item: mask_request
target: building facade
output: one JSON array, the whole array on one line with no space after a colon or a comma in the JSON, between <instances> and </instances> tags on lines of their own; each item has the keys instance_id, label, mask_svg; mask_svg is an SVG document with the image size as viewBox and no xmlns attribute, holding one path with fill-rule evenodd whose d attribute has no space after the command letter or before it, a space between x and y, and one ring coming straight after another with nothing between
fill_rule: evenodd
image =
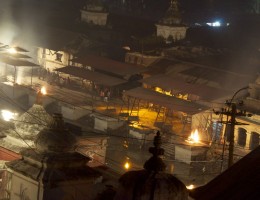
<instances>
[{"instance_id":1,"label":"building facade","mask_svg":"<svg viewBox=\"0 0 260 200\"><path fill-rule=\"evenodd\" d=\"M99 0L93 0L88 3L87 4L81 11L81 21L84 22L89 23L87 24L92 24L101 26L105 26L107 23L108 12L106 12L104 7L101 1Z\"/></svg>"},{"instance_id":2,"label":"building facade","mask_svg":"<svg viewBox=\"0 0 260 200\"><path fill-rule=\"evenodd\" d=\"M186 36L186 31L188 27L182 24L182 21L180 13L178 7L178 1L176 0L172 0L171 3L170 7L166 13L165 17L157 24L156 23L157 32L157 36L160 36L164 38L168 41L170 42L172 41L176 42L176 41L184 39Z\"/></svg>"}]
</instances>

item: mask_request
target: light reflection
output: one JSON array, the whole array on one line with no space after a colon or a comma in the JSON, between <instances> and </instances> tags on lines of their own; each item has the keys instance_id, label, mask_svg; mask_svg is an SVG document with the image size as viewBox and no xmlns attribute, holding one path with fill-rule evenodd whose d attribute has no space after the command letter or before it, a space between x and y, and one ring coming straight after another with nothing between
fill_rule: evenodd
<instances>
[{"instance_id":1,"label":"light reflection","mask_svg":"<svg viewBox=\"0 0 260 200\"><path fill-rule=\"evenodd\" d=\"M194 185L192 184L185 187L189 190L190 190L194 189Z\"/></svg>"},{"instance_id":2,"label":"light reflection","mask_svg":"<svg viewBox=\"0 0 260 200\"><path fill-rule=\"evenodd\" d=\"M17 114L18 113L14 113L10 111L6 110L2 110L2 112L1 110L2 116L5 121L9 121L13 119L14 119Z\"/></svg>"}]
</instances>

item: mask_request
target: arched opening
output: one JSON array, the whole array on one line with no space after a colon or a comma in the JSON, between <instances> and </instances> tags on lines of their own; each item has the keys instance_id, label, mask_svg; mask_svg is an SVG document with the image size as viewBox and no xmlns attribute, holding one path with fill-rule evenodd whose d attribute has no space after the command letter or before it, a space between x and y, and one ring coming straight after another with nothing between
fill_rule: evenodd
<instances>
[{"instance_id":1,"label":"arched opening","mask_svg":"<svg viewBox=\"0 0 260 200\"><path fill-rule=\"evenodd\" d=\"M258 147L259 145L259 133L255 132L252 132L250 140L250 148L249 146L250 150L252 150Z\"/></svg>"},{"instance_id":2,"label":"arched opening","mask_svg":"<svg viewBox=\"0 0 260 200\"><path fill-rule=\"evenodd\" d=\"M242 128L239 128L238 131L238 145L243 146L244 147L246 143L246 136L247 138L246 130Z\"/></svg>"}]
</instances>

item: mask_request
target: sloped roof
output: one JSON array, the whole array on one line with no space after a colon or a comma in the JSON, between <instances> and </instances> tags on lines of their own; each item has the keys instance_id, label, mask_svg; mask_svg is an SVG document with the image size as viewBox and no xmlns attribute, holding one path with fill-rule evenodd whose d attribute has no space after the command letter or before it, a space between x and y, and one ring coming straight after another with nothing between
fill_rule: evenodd
<instances>
[{"instance_id":1,"label":"sloped roof","mask_svg":"<svg viewBox=\"0 0 260 200\"><path fill-rule=\"evenodd\" d=\"M86 55L84 56L72 59L73 62L80 63L86 66L90 66L96 69L119 75L122 76L137 74L138 74L147 70L143 67L132 64L116 61L111 59L100 56L92 55Z\"/></svg>"},{"instance_id":2,"label":"sloped roof","mask_svg":"<svg viewBox=\"0 0 260 200\"><path fill-rule=\"evenodd\" d=\"M13 160L19 159L22 157L17 153L1 146L0 147L0 160L10 161Z\"/></svg>"},{"instance_id":3,"label":"sloped roof","mask_svg":"<svg viewBox=\"0 0 260 200\"><path fill-rule=\"evenodd\" d=\"M207 107L188 101L171 96L169 96L147 89L140 87L125 91L125 95L139 99L146 100L146 101L172 109L176 111L180 111L192 115L203 111L204 110L208 109Z\"/></svg>"},{"instance_id":4,"label":"sloped roof","mask_svg":"<svg viewBox=\"0 0 260 200\"><path fill-rule=\"evenodd\" d=\"M25 60L15 59L10 58L5 56L1 56L0 58L0 62L10 65L18 67L37 67L40 66L36 64Z\"/></svg>"},{"instance_id":5,"label":"sloped roof","mask_svg":"<svg viewBox=\"0 0 260 200\"><path fill-rule=\"evenodd\" d=\"M193 199L206 200L210 199L212 200L216 199L227 200L243 199L252 200L259 199L260 189L260 145L257 148L247 155L240 160L228 169L204 186L191 190L190 195Z\"/></svg>"},{"instance_id":6,"label":"sloped roof","mask_svg":"<svg viewBox=\"0 0 260 200\"><path fill-rule=\"evenodd\" d=\"M182 60L173 58L163 58L149 66L147 70L149 74L153 75L160 74L166 74L170 76L176 76L176 75L192 79L196 82L201 80L215 83L228 90L235 91L240 88L244 87L254 80L255 80L255 76L259 70L254 66L244 65L244 72L246 69L247 73L242 73L235 69L227 63L226 64L221 64L221 67L214 65L214 63L210 64L210 62L207 63L207 65L198 61L198 59L194 59L193 61L185 61L189 59ZM211 62L215 62L212 59ZM247 69L245 66L249 66Z\"/></svg>"},{"instance_id":7,"label":"sloped roof","mask_svg":"<svg viewBox=\"0 0 260 200\"><path fill-rule=\"evenodd\" d=\"M204 68L196 66L193 66L188 69L182 71L181 74L199 78L199 79L210 80L220 84L224 86L226 85L227 87L231 86L235 86L238 88L240 88L246 86L252 79L253 81L253 77L245 76L244 74L240 74L232 73L227 71L225 72L218 69L208 68ZM233 84L236 83L235 85Z\"/></svg>"},{"instance_id":8,"label":"sloped roof","mask_svg":"<svg viewBox=\"0 0 260 200\"><path fill-rule=\"evenodd\" d=\"M85 79L90 80L98 84L101 84L107 86L115 86L126 82L125 80L114 77L97 72L87 70L83 68L71 66L67 66L65 67L56 69L56 71L72 75L73 76L74 76Z\"/></svg>"},{"instance_id":9,"label":"sloped roof","mask_svg":"<svg viewBox=\"0 0 260 200\"><path fill-rule=\"evenodd\" d=\"M201 85L197 84L188 83L184 80L180 78L176 77L171 77L167 75L159 74L160 75L155 75L142 80L141 81L141 82L154 86L160 87L164 89L165 90L172 90L178 92L182 92L196 95L200 97L201 99L206 100L212 100L221 98L233 94L232 92L221 89L211 87L206 85L200 84Z\"/></svg>"},{"instance_id":10,"label":"sloped roof","mask_svg":"<svg viewBox=\"0 0 260 200\"><path fill-rule=\"evenodd\" d=\"M3 55L4 56L8 56L12 58L18 59L22 59L20 58L24 59L31 58L30 56L23 54L18 53L12 54L8 53L10 54L6 53L2 53L1 56Z\"/></svg>"}]
</instances>

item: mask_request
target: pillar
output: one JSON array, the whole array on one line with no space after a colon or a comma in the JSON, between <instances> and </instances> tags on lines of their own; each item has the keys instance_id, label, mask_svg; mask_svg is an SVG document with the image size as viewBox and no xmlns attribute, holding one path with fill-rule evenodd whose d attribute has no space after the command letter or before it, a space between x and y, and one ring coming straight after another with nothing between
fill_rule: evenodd
<instances>
[{"instance_id":1,"label":"pillar","mask_svg":"<svg viewBox=\"0 0 260 200\"><path fill-rule=\"evenodd\" d=\"M246 133L247 135L246 140L245 149L248 150L250 149L250 144L251 140L252 132L248 132Z\"/></svg>"},{"instance_id":2,"label":"pillar","mask_svg":"<svg viewBox=\"0 0 260 200\"><path fill-rule=\"evenodd\" d=\"M234 135L234 145L238 145L238 132L239 128L237 128L239 127L235 128Z\"/></svg>"}]
</instances>

